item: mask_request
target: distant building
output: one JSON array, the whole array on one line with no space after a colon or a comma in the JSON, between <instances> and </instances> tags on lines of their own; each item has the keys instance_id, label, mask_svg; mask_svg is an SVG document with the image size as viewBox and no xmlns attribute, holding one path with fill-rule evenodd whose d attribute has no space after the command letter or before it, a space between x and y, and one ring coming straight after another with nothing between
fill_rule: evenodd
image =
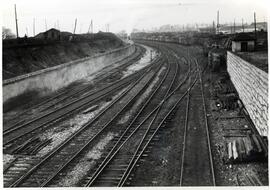
<instances>
[{"instance_id":1,"label":"distant building","mask_svg":"<svg viewBox=\"0 0 270 190\"><path fill-rule=\"evenodd\" d=\"M256 25L257 30L260 31L267 31L267 22L257 22ZM254 28L254 24L253 22L250 26Z\"/></svg>"},{"instance_id":2,"label":"distant building","mask_svg":"<svg viewBox=\"0 0 270 190\"><path fill-rule=\"evenodd\" d=\"M232 52L241 52L254 51L255 47L255 38L251 36L246 33L238 33L240 34L236 34L236 35L232 40Z\"/></svg>"},{"instance_id":3,"label":"distant building","mask_svg":"<svg viewBox=\"0 0 270 190\"><path fill-rule=\"evenodd\" d=\"M44 32L42 32L36 35L35 38L47 40L60 40L60 31L56 29L53 28Z\"/></svg>"},{"instance_id":4,"label":"distant building","mask_svg":"<svg viewBox=\"0 0 270 190\"><path fill-rule=\"evenodd\" d=\"M212 27L205 27L203 28L199 28L199 32L202 33L211 33L215 34L216 32L216 28Z\"/></svg>"}]
</instances>

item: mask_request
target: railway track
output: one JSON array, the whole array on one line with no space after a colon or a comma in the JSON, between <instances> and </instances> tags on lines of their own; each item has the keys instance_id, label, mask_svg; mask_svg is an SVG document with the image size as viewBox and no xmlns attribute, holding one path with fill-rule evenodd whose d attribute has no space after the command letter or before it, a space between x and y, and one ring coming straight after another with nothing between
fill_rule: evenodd
<instances>
[{"instance_id":1,"label":"railway track","mask_svg":"<svg viewBox=\"0 0 270 190\"><path fill-rule=\"evenodd\" d=\"M196 80L195 79L191 85L193 87L187 90L186 99L187 102L185 107L184 107L186 114L185 113L186 118L184 121L185 128L183 144L182 158L180 172L180 186L215 186L215 175L212 156L210 139L208 127L206 111L203 88L203 83L201 75L205 69L201 71L197 61L195 58L194 62L197 68L197 72L198 74ZM151 148L149 148L146 154L147 147L151 142L151 140L144 144L146 144L142 149L143 151L135 157L136 162L133 163L131 168L134 168L135 171L142 156L144 160L148 158L148 153L151 152ZM132 181L133 175L131 178L132 169L123 177L121 177L120 182L116 185L119 186L130 185L131 181L133 185L138 183ZM158 126L157 132L152 135L150 139L154 139L154 141L156 136L157 138L155 143L158 147L159 142L156 133L160 130ZM169 119L166 123L170 123ZM162 135L162 132L159 134Z\"/></svg>"},{"instance_id":2,"label":"railway track","mask_svg":"<svg viewBox=\"0 0 270 190\"><path fill-rule=\"evenodd\" d=\"M162 124L168 116L165 108L162 108L162 106L166 100L176 92L183 84L185 80L181 83L173 90L172 87L175 81L177 70L174 75L174 78L163 96L163 98L158 105L156 105L143 121L133 130L125 136L119 140L119 142L124 141L123 143L120 143L120 145L113 148L110 153L93 175L88 177L88 181L85 186L123 186L129 175L146 148ZM158 117L161 118L158 122ZM174 110L174 108L171 109Z\"/></svg>"},{"instance_id":3,"label":"railway track","mask_svg":"<svg viewBox=\"0 0 270 190\"><path fill-rule=\"evenodd\" d=\"M107 87L102 88L98 91L90 92L90 93L59 108L50 112L33 119L22 125L20 125L10 129L4 130L3 134L4 146L5 144L4 150L11 150L14 148L11 144L17 146L23 142L28 138L33 135L33 132L35 132L39 129L46 127L51 124L72 114L77 111L81 110L99 100L125 87L137 78L144 72L152 68L153 64L148 66L134 74L127 77L120 81L115 82ZM161 60L157 60L158 62ZM25 136L28 135L28 137Z\"/></svg>"},{"instance_id":4,"label":"railway track","mask_svg":"<svg viewBox=\"0 0 270 190\"><path fill-rule=\"evenodd\" d=\"M181 164L180 186L205 185L215 185L215 177L212 157L203 89L202 73L198 64L197 60L194 61L195 69L192 68L190 64L185 76L179 78L179 66L178 62L184 58L186 63L190 63L185 56L178 57L172 49L164 48L160 47L165 58L164 60L159 60L159 65L154 68L146 68L147 72L138 79L127 88L122 95L117 98L113 102L79 130L67 139L59 146L40 160L33 159L16 161L15 168L7 169L4 172L4 181L5 187L54 187L65 186L62 180L73 175L73 169L81 163L85 163L86 173L75 183L66 186L124 186L128 184L131 179L129 176L136 168L137 164L142 158L153 141L158 142L158 132L164 129L167 121L183 100L187 100L187 107L183 108L186 112L183 152ZM90 152L94 150L101 140L107 138L109 134L115 134L105 147L100 159L84 162ZM151 93L137 109L131 119L121 123L122 119L126 116L130 114L129 110L133 109L134 107L154 81L156 82ZM15 169L21 167L27 169L19 171ZM164 63L167 59L168 63ZM184 65L182 69L186 69ZM199 122L203 120L203 124Z\"/></svg>"},{"instance_id":5,"label":"railway track","mask_svg":"<svg viewBox=\"0 0 270 190\"><path fill-rule=\"evenodd\" d=\"M208 125L207 116L203 86L203 83L201 75L202 73L199 67L196 58L195 60L198 70L198 79L194 86L192 90L188 92L187 104L186 111L186 115L183 145L180 174L180 186L216 186L215 177L211 147Z\"/></svg>"},{"instance_id":6,"label":"railway track","mask_svg":"<svg viewBox=\"0 0 270 190\"><path fill-rule=\"evenodd\" d=\"M135 118L129 123L128 127L124 126L125 127L119 128L120 127L115 128L115 131L121 134L114 138L110 145L108 149L109 152L122 142L123 142L123 138L126 136L129 131L129 129L134 127L134 123L139 119L139 116L142 117L142 114L145 112L146 108L150 103L150 102L153 98L158 92L160 88L168 79L170 75L169 70L172 72L172 68L168 68L164 76L160 81L160 82L155 90L151 93L150 97L148 97L146 101L140 109L135 116ZM56 186L57 182L58 184L61 179L61 176L64 176L70 173L70 169L74 168L80 161L80 158L85 156L89 150L89 146L88 148L86 147L85 149L80 152L78 152L78 155L74 156L74 159L70 160L68 164L67 162L67 167L62 169L62 170L57 172L53 177L44 184L42 185L47 186ZM112 124L109 125L116 125L121 121L121 117L110 123ZM105 153L106 156L105 159L108 158L109 153ZM96 165L100 165L101 164L100 160ZM83 186L83 182L80 182L80 186ZM110 129L110 133L114 131L113 129ZM127 116L130 113L126 113ZM61 175L58 174L61 173Z\"/></svg>"},{"instance_id":7,"label":"railway track","mask_svg":"<svg viewBox=\"0 0 270 190\"><path fill-rule=\"evenodd\" d=\"M128 168L128 163L133 160L133 152L136 151L136 147L138 147L138 141L136 141L142 137L139 136L144 135L147 129L147 126L152 124L157 115L158 110L153 108L158 106L162 101L171 89L173 83L175 82L176 74L178 70L178 64L173 63L171 67L171 72L174 74L168 74L172 76L172 77L166 79L163 84L169 87L163 89L161 88L156 91L154 96L150 98L156 100L150 102L147 107L144 107L144 109L129 126L123 134L117 141L117 142L95 172L94 174L86 178L87 183L81 185L88 186L113 186L117 185L118 180L124 175ZM88 178L92 179L87 182ZM128 145L129 149L125 149ZM148 113L147 117L144 116ZM130 143L132 143L130 147Z\"/></svg>"},{"instance_id":8,"label":"railway track","mask_svg":"<svg viewBox=\"0 0 270 190\"><path fill-rule=\"evenodd\" d=\"M92 93L98 90L103 87L107 87L108 83L107 79L116 74L123 70L137 61L138 61L145 52L145 48L137 46L136 47L136 51L132 57L130 59L129 57L124 59L118 62L124 62L124 63L117 67L107 71L107 72L102 73L95 78L95 84L100 87L97 89L93 89L93 88L92 84L88 84L77 87L76 85L73 89L68 89L60 90L55 96L48 98L41 102L33 106L25 111L18 114L17 117L19 117L23 115L27 115L32 114L26 118L22 120L16 121L15 123L11 121L9 125L6 121L4 124L4 130L7 130L16 127L16 126L25 124L27 121L32 120L36 117L39 117L34 114L35 112L41 113L48 110L50 108L54 108L61 103L65 101L71 101L71 99L78 98L78 96L80 96L85 93ZM102 83L105 81L105 84ZM34 113L33 112L34 109Z\"/></svg>"},{"instance_id":9,"label":"railway track","mask_svg":"<svg viewBox=\"0 0 270 190\"><path fill-rule=\"evenodd\" d=\"M143 89L146 88L149 83L153 78L157 72L152 71L148 68L148 72L137 80L133 86L128 88L123 95L122 95L110 104L106 109L101 112L94 118L61 144L62 145L58 147L43 159L35 165L31 167L31 169L14 182L6 185L11 187L20 186L42 186L51 176L53 174L63 167L68 160L71 159L76 152L86 146L105 130L109 128L110 124L116 117L120 116L123 110L127 109L131 102L136 98L138 98L138 96ZM113 116L109 111L110 109L114 110ZM137 88L133 88L136 86L137 84Z\"/></svg>"}]
</instances>

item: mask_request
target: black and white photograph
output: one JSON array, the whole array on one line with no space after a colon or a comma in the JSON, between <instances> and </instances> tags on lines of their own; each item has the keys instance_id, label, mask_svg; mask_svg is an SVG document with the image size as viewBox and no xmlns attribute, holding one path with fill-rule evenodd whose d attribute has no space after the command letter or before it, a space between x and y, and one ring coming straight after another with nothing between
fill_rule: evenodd
<instances>
[{"instance_id":1,"label":"black and white photograph","mask_svg":"<svg viewBox=\"0 0 270 190\"><path fill-rule=\"evenodd\" d=\"M59 188L68 187L73 188L102 187L161 188L185 189L190 187L197 188L212 188L219 187L249 189L259 186L263 189L269 189L268 142L269 137L268 120L268 51L268 42L269 4L267 0L62 0L2 0L1 4L2 18L2 72L1 149L1 188Z\"/></svg>"}]
</instances>

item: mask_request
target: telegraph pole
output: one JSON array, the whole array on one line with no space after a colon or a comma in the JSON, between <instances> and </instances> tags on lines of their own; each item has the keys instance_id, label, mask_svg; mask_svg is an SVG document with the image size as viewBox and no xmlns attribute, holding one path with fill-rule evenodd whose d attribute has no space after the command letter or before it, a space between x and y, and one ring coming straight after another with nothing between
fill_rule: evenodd
<instances>
[{"instance_id":1,"label":"telegraph pole","mask_svg":"<svg viewBox=\"0 0 270 190\"><path fill-rule=\"evenodd\" d=\"M242 20L242 32L244 32L244 26L243 17Z\"/></svg>"},{"instance_id":2,"label":"telegraph pole","mask_svg":"<svg viewBox=\"0 0 270 190\"><path fill-rule=\"evenodd\" d=\"M26 35L28 38L28 28L26 26Z\"/></svg>"},{"instance_id":3,"label":"telegraph pole","mask_svg":"<svg viewBox=\"0 0 270 190\"><path fill-rule=\"evenodd\" d=\"M256 51L257 38L256 25L256 13L254 11L254 22L255 36L255 49Z\"/></svg>"},{"instance_id":4,"label":"telegraph pole","mask_svg":"<svg viewBox=\"0 0 270 190\"><path fill-rule=\"evenodd\" d=\"M257 37L256 34L257 36L256 29L256 13L254 11L254 23L255 35L255 39Z\"/></svg>"},{"instance_id":5,"label":"telegraph pole","mask_svg":"<svg viewBox=\"0 0 270 190\"><path fill-rule=\"evenodd\" d=\"M93 20L91 18L91 33L93 33Z\"/></svg>"},{"instance_id":6,"label":"telegraph pole","mask_svg":"<svg viewBox=\"0 0 270 190\"><path fill-rule=\"evenodd\" d=\"M217 34L219 34L219 10L217 13Z\"/></svg>"},{"instance_id":7,"label":"telegraph pole","mask_svg":"<svg viewBox=\"0 0 270 190\"><path fill-rule=\"evenodd\" d=\"M75 20L75 23L73 35L75 35L76 28L77 22L77 17Z\"/></svg>"},{"instance_id":8,"label":"telegraph pole","mask_svg":"<svg viewBox=\"0 0 270 190\"><path fill-rule=\"evenodd\" d=\"M15 11L15 16L16 28L16 32L17 38L19 38L18 29L18 22L17 17L16 4L14 5Z\"/></svg>"},{"instance_id":9,"label":"telegraph pole","mask_svg":"<svg viewBox=\"0 0 270 190\"><path fill-rule=\"evenodd\" d=\"M88 33L87 31L88 35L90 33L91 23L89 24Z\"/></svg>"},{"instance_id":10,"label":"telegraph pole","mask_svg":"<svg viewBox=\"0 0 270 190\"><path fill-rule=\"evenodd\" d=\"M235 18L234 21L234 34L236 32L235 23Z\"/></svg>"}]
</instances>

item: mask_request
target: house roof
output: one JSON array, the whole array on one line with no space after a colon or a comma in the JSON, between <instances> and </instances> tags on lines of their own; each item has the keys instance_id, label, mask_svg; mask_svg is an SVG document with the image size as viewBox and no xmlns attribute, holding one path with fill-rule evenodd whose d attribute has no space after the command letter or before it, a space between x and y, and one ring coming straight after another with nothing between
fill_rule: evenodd
<instances>
[{"instance_id":1,"label":"house roof","mask_svg":"<svg viewBox=\"0 0 270 190\"><path fill-rule=\"evenodd\" d=\"M35 37L37 37L41 35L50 31L55 31L60 32L60 31L54 28L52 28L48 30L47 31L38 33Z\"/></svg>"},{"instance_id":2,"label":"house roof","mask_svg":"<svg viewBox=\"0 0 270 190\"><path fill-rule=\"evenodd\" d=\"M55 31L60 32L60 31L54 28L52 28L48 30L43 33L46 33L50 31Z\"/></svg>"},{"instance_id":3,"label":"house roof","mask_svg":"<svg viewBox=\"0 0 270 190\"><path fill-rule=\"evenodd\" d=\"M253 41L256 39L254 37L249 35L250 34L244 33L239 33L235 35L232 39L232 41Z\"/></svg>"}]
</instances>

